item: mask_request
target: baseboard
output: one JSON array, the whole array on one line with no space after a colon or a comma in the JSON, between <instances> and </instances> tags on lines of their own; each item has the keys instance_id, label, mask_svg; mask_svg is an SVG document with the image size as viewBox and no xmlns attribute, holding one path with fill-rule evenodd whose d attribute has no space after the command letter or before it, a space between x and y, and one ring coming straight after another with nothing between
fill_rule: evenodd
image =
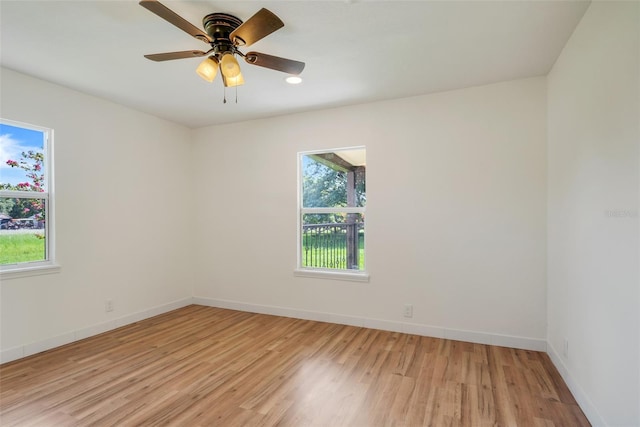
<instances>
[{"instance_id":1,"label":"baseboard","mask_svg":"<svg viewBox=\"0 0 640 427\"><path fill-rule=\"evenodd\" d=\"M283 307L253 304L241 302L201 297L193 297L193 304L273 315L355 326L441 338L484 344L544 352L547 348L546 340L472 331L458 330L421 324L409 323L392 321L304 310L300 310Z\"/></svg>"},{"instance_id":2,"label":"baseboard","mask_svg":"<svg viewBox=\"0 0 640 427\"><path fill-rule=\"evenodd\" d=\"M99 334L192 304L230 309L264 314L318 321L399 332L439 338L515 348L536 351L547 351L547 341L539 339L452 329L421 324L400 322L346 315L247 303L201 297L183 299L104 322L36 342L0 351L0 363L5 363L48 350Z\"/></svg>"},{"instance_id":3,"label":"baseboard","mask_svg":"<svg viewBox=\"0 0 640 427\"><path fill-rule=\"evenodd\" d=\"M141 311L87 327L36 342L23 345L0 351L0 363L6 363L77 341L146 319L164 313L193 304L193 298L189 297L169 303L147 309Z\"/></svg>"},{"instance_id":4,"label":"baseboard","mask_svg":"<svg viewBox=\"0 0 640 427\"><path fill-rule=\"evenodd\" d=\"M607 425L588 396L575 380L557 351L549 341L547 344L547 353L566 384L580 407L592 426L597 427L605 427Z\"/></svg>"}]
</instances>

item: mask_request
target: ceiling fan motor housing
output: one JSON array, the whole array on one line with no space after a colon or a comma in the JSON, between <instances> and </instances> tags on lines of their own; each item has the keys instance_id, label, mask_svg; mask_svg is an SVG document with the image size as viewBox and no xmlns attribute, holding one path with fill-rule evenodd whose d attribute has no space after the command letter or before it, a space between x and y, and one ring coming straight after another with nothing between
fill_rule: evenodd
<instances>
[{"instance_id":1,"label":"ceiling fan motor housing","mask_svg":"<svg viewBox=\"0 0 640 427\"><path fill-rule=\"evenodd\" d=\"M212 13L207 15L203 19L203 25L206 32L213 40L212 47L213 45L222 44L231 46L235 45L230 38L230 34L243 23L243 21L232 15L224 13Z\"/></svg>"}]
</instances>

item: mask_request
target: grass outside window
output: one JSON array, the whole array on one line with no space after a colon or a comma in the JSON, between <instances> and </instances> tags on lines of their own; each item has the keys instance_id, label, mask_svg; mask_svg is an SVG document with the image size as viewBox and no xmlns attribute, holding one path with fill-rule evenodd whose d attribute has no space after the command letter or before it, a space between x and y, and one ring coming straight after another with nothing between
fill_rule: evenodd
<instances>
[{"instance_id":1,"label":"grass outside window","mask_svg":"<svg viewBox=\"0 0 640 427\"><path fill-rule=\"evenodd\" d=\"M9 231L2 230L0 233L0 264L13 264L27 262L42 261L46 259L46 249L44 237L40 234L31 232L25 233L16 233Z\"/></svg>"}]
</instances>

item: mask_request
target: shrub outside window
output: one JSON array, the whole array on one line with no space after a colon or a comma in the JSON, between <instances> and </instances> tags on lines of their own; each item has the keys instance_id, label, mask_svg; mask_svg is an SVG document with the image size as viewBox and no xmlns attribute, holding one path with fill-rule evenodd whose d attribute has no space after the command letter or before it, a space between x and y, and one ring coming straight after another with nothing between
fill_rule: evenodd
<instances>
[{"instance_id":1,"label":"shrub outside window","mask_svg":"<svg viewBox=\"0 0 640 427\"><path fill-rule=\"evenodd\" d=\"M53 266L52 217L53 213L51 192L52 182L52 165L51 161L52 143L52 130L46 128L0 119L0 272L21 271Z\"/></svg>"},{"instance_id":2,"label":"shrub outside window","mask_svg":"<svg viewBox=\"0 0 640 427\"><path fill-rule=\"evenodd\" d=\"M366 198L366 151L364 147L348 148L299 153L299 210L298 269L361 274L365 272L365 220Z\"/></svg>"}]
</instances>

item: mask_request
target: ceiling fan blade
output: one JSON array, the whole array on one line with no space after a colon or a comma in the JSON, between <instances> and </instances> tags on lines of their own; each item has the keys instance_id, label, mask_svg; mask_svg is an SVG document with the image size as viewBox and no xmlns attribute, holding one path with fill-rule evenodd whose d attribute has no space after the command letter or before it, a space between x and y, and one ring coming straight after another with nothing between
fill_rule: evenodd
<instances>
[{"instance_id":1,"label":"ceiling fan blade","mask_svg":"<svg viewBox=\"0 0 640 427\"><path fill-rule=\"evenodd\" d=\"M212 42L211 38L207 34L168 8L156 0L141 0L139 4L160 17L194 37L208 44Z\"/></svg>"},{"instance_id":2,"label":"ceiling fan blade","mask_svg":"<svg viewBox=\"0 0 640 427\"><path fill-rule=\"evenodd\" d=\"M292 60L257 52L250 52L245 55L245 60L247 63L295 75L300 74L303 70L305 66L304 62Z\"/></svg>"},{"instance_id":3,"label":"ceiling fan blade","mask_svg":"<svg viewBox=\"0 0 640 427\"><path fill-rule=\"evenodd\" d=\"M170 52L166 53L154 54L143 55L148 59L155 61L164 61L171 60L188 58L199 57L207 55L207 52L200 51L194 50L189 51Z\"/></svg>"},{"instance_id":4,"label":"ceiling fan blade","mask_svg":"<svg viewBox=\"0 0 640 427\"><path fill-rule=\"evenodd\" d=\"M272 12L264 8L263 8L243 23L230 34L230 39L238 45L243 45L248 46L263 38L284 26L284 23Z\"/></svg>"}]
</instances>

